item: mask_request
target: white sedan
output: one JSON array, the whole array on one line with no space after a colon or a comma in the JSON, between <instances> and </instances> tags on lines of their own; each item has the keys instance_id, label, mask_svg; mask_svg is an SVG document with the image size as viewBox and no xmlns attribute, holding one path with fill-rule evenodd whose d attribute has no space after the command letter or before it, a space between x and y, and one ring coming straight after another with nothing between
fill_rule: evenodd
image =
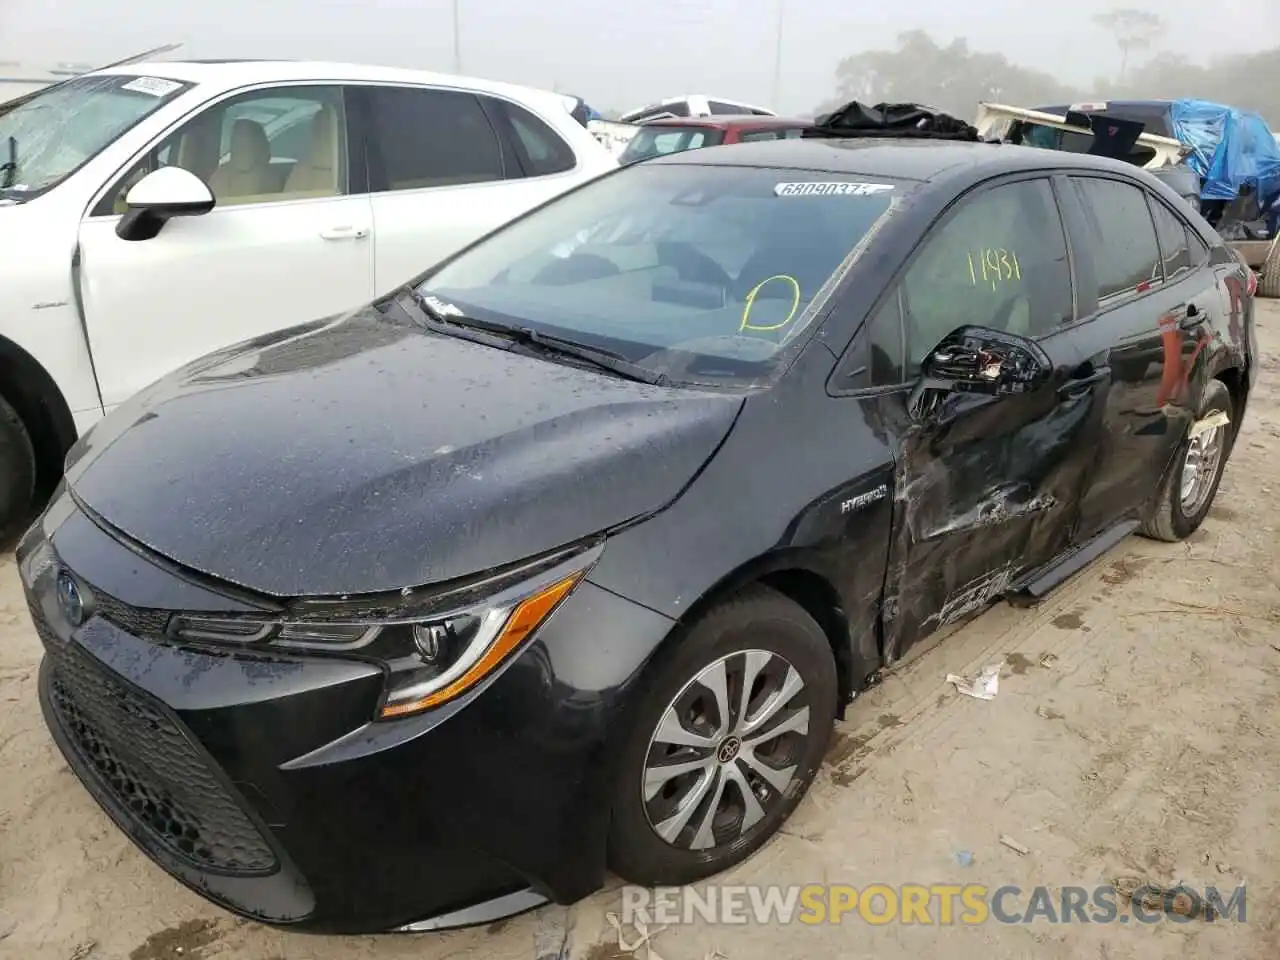
<instances>
[{"instance_id":1,"label":"white sedan","mask_svg":"<svg viewBox=\"0 0 1280 960\"><path fill-rule=\"evenodd\" d=\"M49 490L73 439L134 392L185 362L232 343L356 307L398 286L501 223L617 165L615 160L569 112L569 99L553 93L480 80L376 67L292 62L200 61L132 64L77 77L0 108L0 538L22 518L41 489Z\"/></svg>"}]
</instances>

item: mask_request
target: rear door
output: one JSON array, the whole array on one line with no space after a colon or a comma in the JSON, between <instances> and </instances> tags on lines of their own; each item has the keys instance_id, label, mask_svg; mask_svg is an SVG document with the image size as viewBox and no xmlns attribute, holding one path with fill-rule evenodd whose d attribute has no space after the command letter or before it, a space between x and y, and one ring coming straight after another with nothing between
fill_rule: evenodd
<instances>
[{"instance_id":1,"label":"rear door","mask_svg":"<svg viewBox=\"0 0 1280 960\"><path fill-rule=\"evenodd\" d=\"M1073 317L1072 268L1054 189L1048 176L1000 182L967 195L932 231L864 330L865 363L879 392L863 400L871 422L884 424L895 452L894 531L885 589L885 654L891 659L937 628L980 609L1028 574L1060 557L1071 545L1074 508L1100 424L1094 412L1097 381L1081 375L1081 358L1069 330ZM937 413L921 418L912 414L908 403L923 358L952 331L961 326L983 326L1037 340L1054 368L1048 382L1034 391L1003 397L951 394Z\"/></svg>"},{"instance_id":2,"label":"rear door","mask_svg":"<svg viewBox=\"0 0 1280 960\"><path fill-rule=\"evenodd\" d=\"M228 98L208 107L160 142L103 193L78 228L80 282L89 340L104 405L109 409L174 368L214 350L271 331L357 307L373 298L373 271L370 206L357 153L349 149L347 110L341 86L300 85L265 88ZM125 242L115 232L129 187L151 171L165 165L178 165L205 179L216 197L216 207L204 216L173 219L152 239Z\"/></svg>"},{"instance_id":3,"label":"rear door","mask_svg":"<svg viewBox=\"0 0 1280 960\"><path fill-rule=\"evenodd\" d=\"M531 111L508 100L451 89L396 86L359 87L367 130L373 213L376 234L375 287L380 295L409 280L475 239L581 181L578 159L570 145Z\"/></svg>"},{"instance_id":4,"label":"rear door","mask_svg":"<svg viewBox=\"0 0 1280 960\"><path fill-rule=\"evenodd\" d=\"M1074 249L1078 251L1078 294L1082 319L1072 332L1087 363L1103 381L1103 429L1090 477L1081 495L1078 522L1082 538L1095 534L1124 519L1134 517L1155 491L1193 416L1187 385L1208 341L1209 322L1221 309L1213 272L1204 265L1208 254L1174 210L1134 182L1097 177L1066 177L1067 217Z\"/></svg>"}]
</instances>

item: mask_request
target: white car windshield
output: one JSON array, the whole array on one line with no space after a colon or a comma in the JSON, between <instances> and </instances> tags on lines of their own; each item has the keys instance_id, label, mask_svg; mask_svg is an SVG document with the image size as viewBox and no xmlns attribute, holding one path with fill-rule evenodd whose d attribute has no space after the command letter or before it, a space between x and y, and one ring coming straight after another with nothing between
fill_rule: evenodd
<instances>
[{"instance_id":1,"label":"white car windshield","mask_svg":"<svg viewBox=\"0 0 1280 960\"><path fill-rule=\"evenodd\" d=\"M7 199L26 200L57 185L138 122L189 88L190 84L147 76L98 75L75 78L51 87L13 105L0 105L0 194Z\"/></svg>"},{"instance_id":2,"label":"white car windshield","mask_svg":"<svg viewBox=\"0 0 1280 960\"><path fill-rule=\"evenodd\" d=\"M680 383L756 382L772 377L783 349L810 325L840 269L906 186L888 179L805 170L660 163L641 163L593 182L508 225L427 277L418 291L437 314L525 328L607 351Z\"/></svg>"}]
</instances>

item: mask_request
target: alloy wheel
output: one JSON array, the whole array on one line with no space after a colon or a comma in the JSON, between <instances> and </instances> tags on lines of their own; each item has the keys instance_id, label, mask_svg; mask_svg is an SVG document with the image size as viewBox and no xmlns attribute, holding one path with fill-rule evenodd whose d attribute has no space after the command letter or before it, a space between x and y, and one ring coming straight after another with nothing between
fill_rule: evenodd
<instances>
[{"instance_id":1,"label":"alloy wheel","mask_svg":"<svg viewBox=\"0 0 1280 960\"><path fill-rule=\"evenodd\" d=\"M1183 516L1195 517L1203 507L1213 486L1225 446L1225 427L1215 426L1192 439L1186 452L1181 475L1180 501Z\"/></svg>"},{"instance_id":2,"label":"alloy wheel","mask_svg":"<svg viewBox=\"0 0 1280 960\"><path fill-rule=\"evenodd\" d=\"M646 816L655 834L674 847L702 852L735 842L779 807L793 782L809 736L810 694L798 671L786 658L774 652L754 649L726 655L703 668L670 702L650 740L644 767L642 791Z\"/></svg>"}]
</instances>

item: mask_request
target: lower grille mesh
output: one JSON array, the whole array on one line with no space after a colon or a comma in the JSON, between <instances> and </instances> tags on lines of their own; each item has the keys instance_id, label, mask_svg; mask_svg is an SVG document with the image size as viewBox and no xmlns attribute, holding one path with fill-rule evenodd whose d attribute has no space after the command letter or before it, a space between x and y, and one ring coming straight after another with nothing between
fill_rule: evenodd
<instances>
[{"instance_id":1,"label":"lower grille mesh","mask_svg":"<svg viewBox=\"0 0 1280 960\"><path fill-rule=\"evenodd\" d=\"M208 766L208 761L174 720L156 702L116 681L88 655L54 635L34 602L31 614L50 658L52 670L51 699L61 725L102 792L110 794L158 845L197 868L229 874L259 874L274 871L278 862L265 839Z\"/></svg>"}]
</instances>

